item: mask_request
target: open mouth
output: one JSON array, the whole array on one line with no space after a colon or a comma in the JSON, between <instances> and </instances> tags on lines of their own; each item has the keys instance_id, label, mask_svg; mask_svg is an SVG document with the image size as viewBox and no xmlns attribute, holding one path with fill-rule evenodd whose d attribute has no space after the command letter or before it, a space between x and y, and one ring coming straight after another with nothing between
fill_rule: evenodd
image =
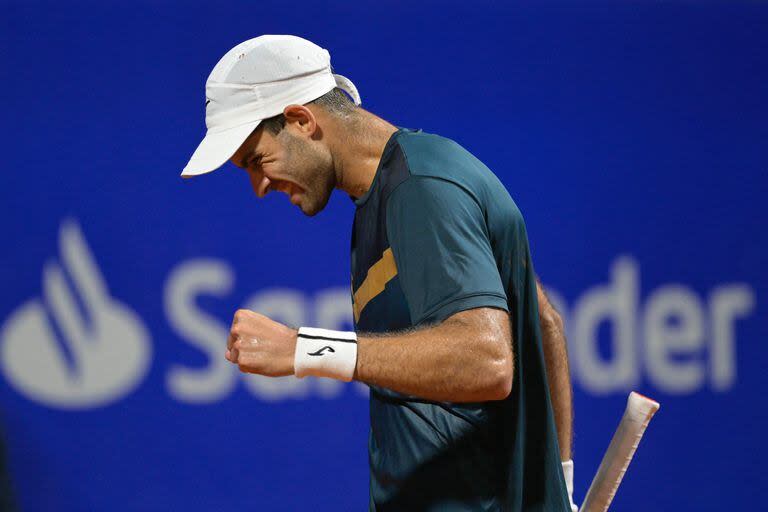
<instances>
[{"instance_id":1,"label":"open mouth","mask_svg":"<svg viewBox=\"0 0 768 512\"><path fill-rule=\"evenodd\" d=\"M289 182L281 182L275 183L273 182L272 186L272 190L278 191L287 195L291 203L295 205L298 205L300 201L301 195L303 191L301 188L294 184Z\"/></svg>"}]
</instances>

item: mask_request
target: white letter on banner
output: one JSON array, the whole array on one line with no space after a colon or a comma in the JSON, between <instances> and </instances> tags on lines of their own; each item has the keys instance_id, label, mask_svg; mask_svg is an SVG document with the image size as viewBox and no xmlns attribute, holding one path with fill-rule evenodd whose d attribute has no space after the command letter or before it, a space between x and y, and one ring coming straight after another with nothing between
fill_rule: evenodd
<instances>
[{"instance_id":1,"label":"white letter on banner","mask_svg":"<svg viewBox=\"0 0 768 512\"><path fill-rule=\"evenodd\" d=\"M705 374L705 368L702 359L693 359L681 360L679 356L700 354L704 346L704 330L703 309L699 299L691 290L679 285L667 285L656 290L647 300L644 317L644 330L647 346L647 366L648 374L658 387L666 392L680 394L692 393L703 385Z\"/></svg>"},{"instance_id":2,"label":"white letter on banner","mask_svg":"<svg viewBox=\"0 0 768 512\"><path fill-rule=\"evenodd\" d=\"M234 279L232 271L225 262L211 259L197 259L182 263L173 270L166 283L164 298L164 305L170 324L187 342L201 350L207 357L209 361L206 367L195 369L177 365L171 368L166 380L169 393L179 401L191 403L209 403L219 400L231 392L236 381L237 367L228 362L224 356L228 332L228 327L196 307L195 298L202 294L221 296L230 292Z\"/></svg>"},{"instance_id":3,"label":"white letter on banner","mask_svg":"<svg viewBox=\"0 0 768 512\"><path fill-rule=\"evenodd\" d=\"M712 384L714 389L721 391L731 388L735 382L736 374L735 321L738 316L745 316L753 311L755 301L754 293L750 286L742 283L718 287L710 294L710 312L712 319L712 345L711 349L712 367Z\"/></svg>"},{"instance_id":4,"label":"white letter on banner","mask_svg":"<svg viewBox=\"0 0 768 512\"><path fill-rule=\"evenodd\" d=\"M628 389L636 385L639 379L634 340L638 290L638 273L637 264L629 257L621 257L612 266L612 284L593 288L584 294L575 304L572 318L575 322L573 346L575 359L583 386L591 392L602 393ZM600 324L605 321L612 322L612 356L610 361L601 360L598 347L598 330Z\"/></svg>"}]
</instances>

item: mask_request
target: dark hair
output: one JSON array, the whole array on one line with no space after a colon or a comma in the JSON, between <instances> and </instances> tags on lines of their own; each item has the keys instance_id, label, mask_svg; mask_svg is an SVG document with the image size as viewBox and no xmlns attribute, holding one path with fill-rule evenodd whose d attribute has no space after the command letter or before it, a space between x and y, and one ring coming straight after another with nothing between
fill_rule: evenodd
<instances>
[{"instance_id":1,"label":"dark hair","mask_svg":"<svg viewBox=\"0 0 768 512\"><path fill-rule=\"evenodd\" d=\"M334 89L307 104L318 105L328 112L340 116L345 117L353 113L357 107L347 94L338 88ZM286 121L284 114L282 114L263 120L261 125L273 135L278 135L285 125Z\"/></svg>"}]
</instances>

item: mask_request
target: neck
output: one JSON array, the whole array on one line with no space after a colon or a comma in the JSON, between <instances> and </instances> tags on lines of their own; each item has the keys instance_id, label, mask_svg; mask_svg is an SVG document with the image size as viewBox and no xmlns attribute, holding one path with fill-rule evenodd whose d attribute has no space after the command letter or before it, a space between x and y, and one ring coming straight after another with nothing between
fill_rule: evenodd
<instances>
[{"instance_id":1,"label":"neck","mask_svg":"<svg viewBox=\"0 0 768 512\"><path fill-rule=\"evenodd\" d=\"M338 121L334 123L334 143L331 148L336 176L336 188L342 190L354 198L360 197L366 193L372 184L387 141L398 128L384 120L359 108L351 120Z\"/></svg>"}]
</instances>

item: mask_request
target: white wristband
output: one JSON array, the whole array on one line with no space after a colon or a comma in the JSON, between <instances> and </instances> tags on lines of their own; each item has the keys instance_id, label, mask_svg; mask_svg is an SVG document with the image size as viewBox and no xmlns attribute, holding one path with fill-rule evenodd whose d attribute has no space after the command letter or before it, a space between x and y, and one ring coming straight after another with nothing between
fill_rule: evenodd
<instances>
[{"instance_id":1,"label":"white wristband","mask_svg":"<svg viewBox=\"0 0 768 512\"><path fill-rule=\"evenodd\" d=\"M568 497L572 512L578 512L578 507L574 503L573 499L574 471L574 465L573 460L562 461L562 466L567 489Z\"/></svg>"},{"instance_id":2,"label":"white wristband","mask_svg":"<svg viewBox=\"0 0 768 512\"><path fill-rule=\"evenodd\" d=\"M357 357L357 337L354 332L336 331L317 328L301 327L298 332L294 363L294 370L295 376L301 378L309 375L321 377L327 377L348 382L353 379Z\"/></svg>"}]
</instances>

